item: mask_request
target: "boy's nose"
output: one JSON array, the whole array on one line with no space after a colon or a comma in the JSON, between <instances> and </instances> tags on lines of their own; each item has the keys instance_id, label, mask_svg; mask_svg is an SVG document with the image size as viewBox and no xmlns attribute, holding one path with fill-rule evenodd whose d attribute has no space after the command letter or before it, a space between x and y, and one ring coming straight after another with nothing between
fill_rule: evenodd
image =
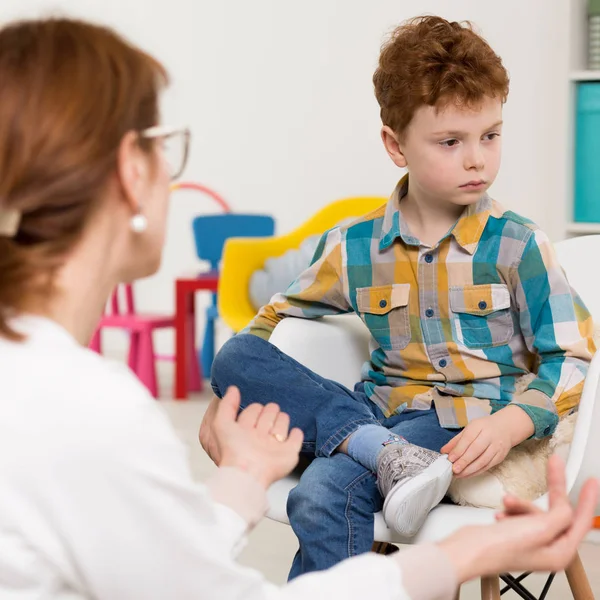
<instances>
[{"instance_id":1,"label":"boy's nose","mask_svg":"<svg viewBox=\"0 0 600 600\"><path fill-rule=\"evenodd\" d=\"M465 169L470 170L474 170L478 171L483 169L485 165L483 156L482 152L478 149L473 149L472 151L465 154Z\"/></svg>"}]
</instances>

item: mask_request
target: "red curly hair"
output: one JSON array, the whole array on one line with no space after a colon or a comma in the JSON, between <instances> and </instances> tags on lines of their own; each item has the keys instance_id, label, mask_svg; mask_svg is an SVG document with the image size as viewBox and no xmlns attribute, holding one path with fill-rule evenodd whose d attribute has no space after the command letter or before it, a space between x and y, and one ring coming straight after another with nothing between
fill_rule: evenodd
<instances>
[{"instance_id":1,"label":"red curly hair","mask_svg":"<svg viewBox=\"0 0 600 600\"><path fill-rule=\"evenodd\" d=\"M397 135L402 135L410 123L417 109L424 105L442 108L451 102L461 106L475 106L486 97L498 98L504 103L507 99L509 88L509 76L500 58L482 37L475 33L470 23L450 22L438 16L425 16L412 19L397 27L382 47L378 66L372 78L383 124L389 126Z\"/></svg>"}]
</instances>

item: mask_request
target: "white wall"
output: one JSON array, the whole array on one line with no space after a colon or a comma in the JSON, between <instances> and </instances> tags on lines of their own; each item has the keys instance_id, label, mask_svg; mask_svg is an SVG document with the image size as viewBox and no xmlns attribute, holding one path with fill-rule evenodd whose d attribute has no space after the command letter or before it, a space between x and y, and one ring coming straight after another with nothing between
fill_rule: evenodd
<instances>
[{"instance_id":1,"label":"white wall","mask_svg":"<svg viewBox=\"0 0 600 600\"><path fill-rule=\"evenodd\" d=\"M371 80L383 35L403 19L427 12L453 19L472 19L501 56L511 75L511 94L505 110L504 163L492 194L500 201L537 221L556 239L562 235L567 171L565 161L567 94L569 0L504 0L500 3L477 0L373 0L303 0L173 0L159 3L137 0L1 0L0 20L60 11L109 23L159 57L173 75L173 85L165 101L164 122L190 125L193 132L192 155L186 175L216 188L228 198L236 211L273 213L280 232L289 230L330 200L349 195L390 193L399 175L384 154L379 139L378 107L373 95ZM200 267L193 254L190 220L192 215L216 210L207 199L181 193L173 197L164 263L159 274L137 286L141 306L155 310L173 310L173 278L179 272Z\"/></svg>"}]
</instances>

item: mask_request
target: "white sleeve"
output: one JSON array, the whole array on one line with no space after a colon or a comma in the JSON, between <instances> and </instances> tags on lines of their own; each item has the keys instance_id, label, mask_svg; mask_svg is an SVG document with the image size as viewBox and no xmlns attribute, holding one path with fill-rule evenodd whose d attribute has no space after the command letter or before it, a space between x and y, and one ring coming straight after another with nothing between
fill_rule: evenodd
<instances>
[{"instance_id":1,"label":"white sleeve","mask_svg":"<svg viewBox=\"0 0 600 600\"><path fill-rule=\"evenodd\" d=\"M210 488L192 481L185 450L158 409L149 403L138 403L135 408L112 418L119 423L102 424L82 432L61 447L59 439L48 452L47 476L36 500L44 512L51 516L53 527L66 547L83 586L89 595L100 600L163 600L167 598L203 600L321 600L342 597L348 600L376 597L380 600L411 600L403 588L401 568L397 561L372 554L351 559L328 571L302 576L282 588L271 584L258 572L234 563L234 551L249 524L233 509L212 499L224 492L220 484ZM234 478L227 484L235 486Z\"/></svg>"}]
</instances>

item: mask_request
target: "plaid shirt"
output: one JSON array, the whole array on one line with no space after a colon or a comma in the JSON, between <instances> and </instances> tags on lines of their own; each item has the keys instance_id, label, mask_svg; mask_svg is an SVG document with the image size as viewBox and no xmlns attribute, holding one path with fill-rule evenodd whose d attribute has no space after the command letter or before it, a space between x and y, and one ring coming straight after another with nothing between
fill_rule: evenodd
<instances>
[{"instance_id":1,"label":"plaid shirt","mask_svg":"<svg viewBox=\"0 0 600 600\"><path fill-rule=\"evenodd\" d=\"M405 177L398 185L387 204L346 227L333 229L323 235L310 267L293 282L285 294L276 294L244 331L268 339L278 322L286 316L309 318L356 312L371 332L370 357L362 372L365 394L389 416L405 409L429 409L433 401L442 427L461 428L474 419L491 414L511 403L518 405L532 418L537 439L552 434L560 417L578 404L587 370L595 348L592 338L593 323L589 312L564 275L547 235L531 222L501 206L486 195L468 208L452 229L434 248L425 245L412 235L399 210L399 200L406 194L409 180ZM537 375L522 392L516 393L515 384L522 375L533 372Z\"/></svg>"}]
</instances>

